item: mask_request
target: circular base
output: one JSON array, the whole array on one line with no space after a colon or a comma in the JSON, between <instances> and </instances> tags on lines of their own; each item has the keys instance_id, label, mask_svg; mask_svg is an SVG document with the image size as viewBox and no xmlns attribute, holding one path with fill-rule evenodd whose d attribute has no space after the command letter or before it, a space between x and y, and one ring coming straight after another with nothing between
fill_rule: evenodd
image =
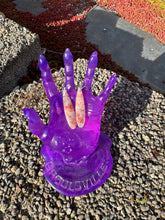
<instances>
[{"instance_id":1,"label":"circular base","mask_svg":"<svg viewBox=\"0 0 165 220\"><path fill-rule=\"evenodd\" d=\"M112 170L113 164L113 160L110 152L110 148L112 144L111 140L108 136L101 132L97 148L91 155L78 163L78 164L73 163L71 164L64 164L63 160L59 154L53 157L48 160L45 158L45 165L43 169L44 175L47 180L52 186L54 188L60 193L65 195L74 197L75 196L80 196L89 193L93 191L103 184L109 176Z\"/></svg>"}]
</instances>

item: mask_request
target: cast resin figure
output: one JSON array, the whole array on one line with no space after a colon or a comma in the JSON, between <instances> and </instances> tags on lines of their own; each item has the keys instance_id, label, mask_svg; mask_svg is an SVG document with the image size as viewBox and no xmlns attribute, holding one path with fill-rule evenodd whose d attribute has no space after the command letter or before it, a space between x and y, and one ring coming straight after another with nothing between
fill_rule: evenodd
<instances>
[{"instance_id":1,"label":"cast resin figure","mask_svg":"<svg viewBox=\"0 0 165 220\"><path fill-rule=\"evenodd\" d=\"M29 122L29 128L31 132L39 137L43 143L41 150L41 154L45 160L45 164L43 170L45 176L49 183L59 192L65 195L72 196L78 196L89 193L99 187L109 176L113 165L113 161L111 156L110 149L112 142L104 133L100 132L100 127L101 119L104 108L104 104L110 92L116 81L117 75L112 75L104 90L100 95L96 97L92 94L91 89L92 81L98 61L97 56L97 52L93 52L89 60L86 75L81 89L80 86L76 92L74 81L73 58L69 49L66 49L63 56L65 67L65 85L63 91L59 92L53 80L48 63L42 54L39 58L39 67L41 71L42 78L46 93L50 103L50 117L48 126L43 123L37 113L32 109L27 108L23 109L25 115Z\"/></svg>"}]
</instances>

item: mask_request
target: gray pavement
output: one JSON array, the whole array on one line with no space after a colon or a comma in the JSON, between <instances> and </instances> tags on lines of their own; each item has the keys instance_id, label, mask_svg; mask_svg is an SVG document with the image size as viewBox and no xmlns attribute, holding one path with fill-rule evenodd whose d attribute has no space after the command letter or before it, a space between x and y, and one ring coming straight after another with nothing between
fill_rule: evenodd
<instances>
[{"instance_id":1,"label":"gray pavement","mask_svg":"<svg viewBox=\"0 0 165 220\"><path fill-rule=\"evenodd\" d=\"M30 12L34 15L38 15L44 11L46 11L46 9L42 7L42 2L45 0L15 0L12 2L16 3L16 9L24 12Z\"/></svg>"},{"instance_id":2,"label":"gray pavement","mask_svg":"<svg viewBox=\"0 0 165 220\"><path fill-rule=\"evenodd\" d=\"M153 89L160 91L165 92L165 83L162 82L165 80L165 45L160 42L152 35L138 28L129 22L121 18L114 13L104 9L97 6L92 9L88 13L86 20L88 23L86 30L87 41L97 46L101 53L107 54L111 54L112 60L114 61L124 69L130 71L136 75L141 81L145 83L149 83Z\"/></svg>"},{"instance_id":3,"label":"gray pavement","mask_svg":"<svg viewBox=\"0 0 165 220\"><path fill-rule=\"evenodd\" d=\"M86 37L87 41L97 46L101 53L107 54L111 54L112 60L114 61L124 69L130 71L136 75L141 81L145 83L149 83L153 89L158 91L165 92L165 45L160 42L152 35L138 28L132 24L121 18L114 13L108 10L95 6L88 12L86 20L88 24L86 30ZM33 14L37 15L44 11L41 4L42 0L15 0L17 10L28 11Z\"/></svg>"}]
</instances>

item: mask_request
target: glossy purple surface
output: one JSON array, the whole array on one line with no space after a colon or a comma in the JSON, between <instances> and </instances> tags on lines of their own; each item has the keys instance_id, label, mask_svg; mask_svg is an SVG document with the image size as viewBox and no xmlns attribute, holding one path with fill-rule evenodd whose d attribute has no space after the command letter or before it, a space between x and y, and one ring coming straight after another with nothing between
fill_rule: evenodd
<instances>
[{"instance_id":1,"label":"glossy purple surface","mask_svg":"<svg viewBox=\"0 0 165 220\"><path fill-rule=\"evenodd\" d=\"M39 137L43 143L41 150L41 154L45 161L45 165L43 169L44 174L49 183L59 192L65 195L72 196L77 196L89 193L94 190L102 184L103 184L110 174L112 169L113 161L110 153L111 141L103 132L100 136L100 127L101 119L104 108L104 104L112 88L116 81L117 75L112 75L107 85L102 93L98 97L93 96L91 89L92 81L98 61L97 56L97 52L93 52L89 60L86 75L83 84L83 90L82 88L85 104L85 122L84 127L80 128L78 126L74 129L69 128L64 112L62 93L58 91L51 74L50 69L45 57L42 54L39 58L39 67L41 71L42 78L46 93L50 103L50 118L48 126L43 123L37 113L32 109L27 108L23 109L25 115L29 122L29 128L31 132ZM65 67L65 87L75 109L75 99L77 91L76 91L74 82L73 59L72 55L69 49L66 49L63 56Z\"/></svg>"}]
</instances>

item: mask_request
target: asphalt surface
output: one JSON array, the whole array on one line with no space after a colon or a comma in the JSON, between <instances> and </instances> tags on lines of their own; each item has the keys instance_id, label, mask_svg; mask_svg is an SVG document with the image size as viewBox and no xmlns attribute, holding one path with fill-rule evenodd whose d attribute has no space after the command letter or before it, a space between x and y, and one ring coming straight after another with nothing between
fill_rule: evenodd
<instances>
[{"instance_id":1,"label":"asphalt surface","mask_svg":"<svg viewBox=\"0 0 165 220\"><path fill-rule=\"evenodd\" d=\"M86 37L87 41L97 46L101 53L106 54L111 54L112 60L114 61L124 69L129 71L135 74L141 81L145 83L149 83L153 89L158 91L165 92L165 45L160 42L152 35L142 30L125 20L121 18L113 12L99 7L100 6L95 6L88 12L86 20L88 24L86 28ZM46 10L41 5L42 0L15 0L17 10L28 11L33 14L37 15L41 13Z\"/></svg>"}]
</instances>

